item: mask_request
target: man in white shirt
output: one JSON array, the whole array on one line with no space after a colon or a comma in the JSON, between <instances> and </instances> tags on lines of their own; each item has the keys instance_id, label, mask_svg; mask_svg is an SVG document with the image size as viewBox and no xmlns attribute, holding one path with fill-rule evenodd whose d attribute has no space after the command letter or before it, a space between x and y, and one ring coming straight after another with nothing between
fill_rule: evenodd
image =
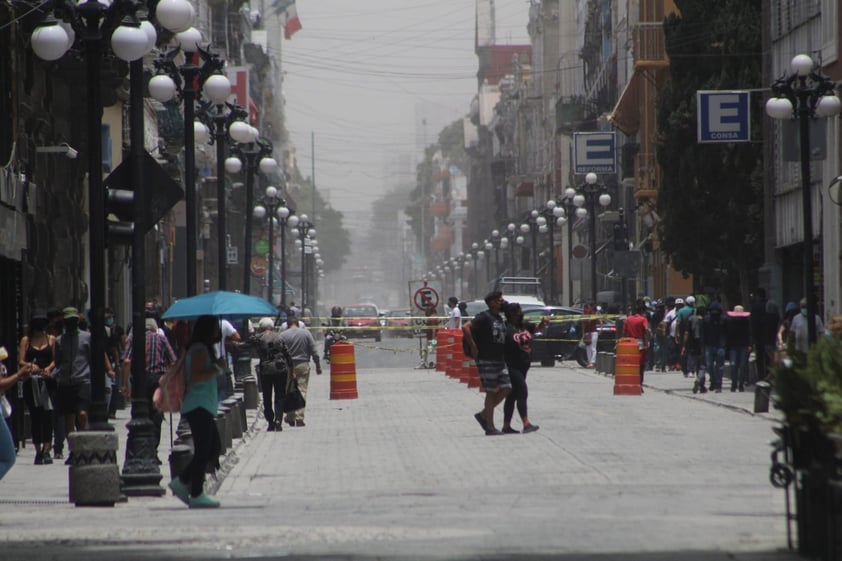
<instances>
[{"instance_id":1,"label":"man in white shirt","mask_svg":"<svg viewBox=\"0 0 842 561\"><path fill-rule=\"evenodd\" d=\"M220 365L223 369L223 374L217 378L218 382L218 396L220 401L233 395L233 384L231 367L229 363L225 344L228 342L237 342L241 341L240 334L232 324L226 319L220 319L219 323L222 336L221 341L215 345L215 353Z\"/></svg>"},{"instance_id":2,"label":"man in white shirt","mask_svg":"<svg viewBox=\"0 0 842 561\"><path fill-rule=\"evenodd\" d=\"M447 325L447 329L461 329L462 325L462 321L461 312L458 306L458 299L452 295L448 300L449 313L449 317Z\"/></svg>"}]
</instances>

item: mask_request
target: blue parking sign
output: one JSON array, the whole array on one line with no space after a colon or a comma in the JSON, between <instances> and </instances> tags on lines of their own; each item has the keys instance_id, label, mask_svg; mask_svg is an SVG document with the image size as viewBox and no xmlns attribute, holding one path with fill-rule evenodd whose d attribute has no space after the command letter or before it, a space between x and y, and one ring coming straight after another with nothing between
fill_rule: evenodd
<instances>
[{"instance_id":1,"label":"blue parking sign","mask_svg":"<svg viewBox=\"0 0 842 561\"><path fill-rule=\"evenodd\" d=\"M750 122L749 97L750 91L697 91L697 143L717 143L750 142Z\"/></svg>"},{"instance_id":2,"label":"blue parking sign","mask_svg":"<svg viewBox=\"0 0 842 561\"><path fill-rule=\"evenodd\" d=\"M616 134L612 132L575 132L574 137L574 174L584 174L589 172L602 173L616 173Z\"/></svg>"}]
</instances>

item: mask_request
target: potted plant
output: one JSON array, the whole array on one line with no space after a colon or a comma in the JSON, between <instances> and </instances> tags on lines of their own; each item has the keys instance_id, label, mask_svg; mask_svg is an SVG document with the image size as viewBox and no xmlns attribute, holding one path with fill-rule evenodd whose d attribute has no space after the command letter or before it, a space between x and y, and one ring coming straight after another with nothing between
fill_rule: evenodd
<instances>
[{"instance_id":1,"label":"potted plant","mask_svg":"<svg viewBox=\"0 0 842 561\"><path fill-rule=\"evenodd\" d=\"M796 472L796 502L799 551L803 554L823 559L831 559L836 534L841 534L839 521L832 516L835 487L831 482L839 479L837 473L842 455L842 334L834 329L831 335L820 337L807 353L791 352L774 370L775 407L784 413L784 426L781 432L793 467Z\"/></svg>"}]
</instances>

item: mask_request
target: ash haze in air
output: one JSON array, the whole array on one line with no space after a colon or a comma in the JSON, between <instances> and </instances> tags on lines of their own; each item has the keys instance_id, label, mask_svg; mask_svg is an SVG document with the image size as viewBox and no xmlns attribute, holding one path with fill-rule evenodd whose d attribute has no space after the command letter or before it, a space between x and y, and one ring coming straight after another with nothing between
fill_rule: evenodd
<instances>
[{"instance_id":1,"label":"ash haze in air","mask_svg":"<svg viewBox=\"0 0 842 561\"><path fill-rule=\"evenodd\" d=\"M315 135L315 175L317 188L324 198L344 214L345 226L352 234L351 253L342 272L331 273L322 283L322 306L372 299L381 307L407 307L407 290L399 262L384 271L380 254L385 249L371 237L384 236L390 243L386 251L402 252L401 232L394 226L395 218L372 216L372 203L389 190L409 191L415 184L415 166L421 159L424 146L435 141L443 127L467 114L476 90L477 58L474 51L475 29L475 1L405 0L385 3L381 0L298 0L297 9L303 28L283 44L285 110L291 137L296 147L298 165L305 177L311 173L311 134ZM495 0L497 43L529 43L527 30L529 3L523 0Z\"/></svg>"}]
</instances>

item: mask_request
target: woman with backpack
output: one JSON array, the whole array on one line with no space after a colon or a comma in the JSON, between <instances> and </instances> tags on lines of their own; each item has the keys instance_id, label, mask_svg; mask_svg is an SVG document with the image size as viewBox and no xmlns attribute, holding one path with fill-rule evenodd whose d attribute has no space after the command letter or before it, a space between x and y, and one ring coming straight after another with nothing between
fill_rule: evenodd
<instances>
[{"instance_id":1,"label":"woman with backpack","mask_svg":"<svg viewBox=\"0 0 842 561\"><path fill-rule=\"evenodd\" d=\"M217 378L223 372L215 353L215 345L222 340L222 332L217 318L205 314L196 321L185 358L184 368L185 382L185 394L181 409L181 415L188 420L192 435L194 447L194 454L192 460L184 470L170 482L169 486L175 496L191 508L218 508L221 503L204 493L205 472L209 464L218 469L221 444L215 421L218 410L218 401Z\"/></svg>"}]
</instances>

